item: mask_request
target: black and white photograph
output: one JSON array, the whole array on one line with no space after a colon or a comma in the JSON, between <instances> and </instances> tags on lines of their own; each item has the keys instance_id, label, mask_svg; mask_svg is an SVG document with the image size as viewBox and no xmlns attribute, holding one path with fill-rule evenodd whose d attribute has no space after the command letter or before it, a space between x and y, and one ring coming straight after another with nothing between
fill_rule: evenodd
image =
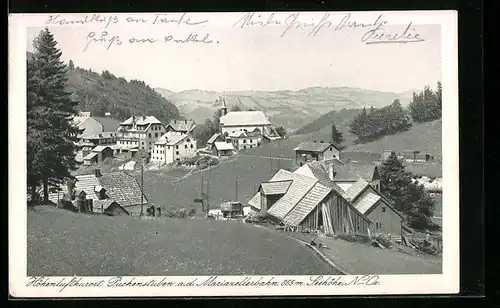
<instances>
[{"instance_id":1,"label":"black and white photograph","mask_svg":"<svg viewBox=\"0 0 500 308\"><path fill-rule=\"evenodd\" d=\"M9 168L19 171L9 175L9 238L10 294L21 297L200 296L403 294L458 292L459 250L457 15L454 11L299 12L12 14L9 26L9 100L20 102L9 108L9 146Z\"/></svg>"}]
</instances>

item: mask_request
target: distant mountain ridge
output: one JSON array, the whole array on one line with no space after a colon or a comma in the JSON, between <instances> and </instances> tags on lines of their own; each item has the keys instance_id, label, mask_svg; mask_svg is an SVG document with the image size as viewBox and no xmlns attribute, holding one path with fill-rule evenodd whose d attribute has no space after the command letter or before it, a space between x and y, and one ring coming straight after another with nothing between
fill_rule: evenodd
<instances>
[{"instance_id":1,"label":"distant mountain ridge","mask_svg":"<svg viewBox=\"0 0 500 308\"><path fill-rule=\"evenodd\" d=\"M348 109L358 109L372 106L376 108L391 104L394 99L400 99L402 106L408 105L412 97L412 90L401 93L384 92L350 87L309 87L299 90L265 91L229 91L225 92L196 90L187 90L179 92L175 92L161 88L154 88L157 92L170 101L178 108L181 115L185 117L194 119L197 123L203 123L205 119L210 118L219 107L215 102L219 96L225 97L228 108L238 106L243 110L255 109L265 111L275 125L281 125L290 130L297 129L333 110Z\"/></svg>"}]
</instances>

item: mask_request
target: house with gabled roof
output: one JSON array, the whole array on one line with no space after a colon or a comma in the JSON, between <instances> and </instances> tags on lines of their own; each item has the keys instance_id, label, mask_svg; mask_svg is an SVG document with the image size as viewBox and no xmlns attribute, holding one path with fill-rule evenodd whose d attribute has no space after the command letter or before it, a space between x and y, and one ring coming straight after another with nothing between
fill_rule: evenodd
<instances>
[{"instance_id":1,"label":"house with gabled roof","mask_svg":"<svg viewBox=\"0 0 500 308\"><path fill-rule=\"evenodd\" d=\"M216 156L231 156L234 152L235 149L234 148L233 144L230 142L224 142L220 141L222 142L215 142L214 145L214 152Z\"/></svg>"},{"instance_id":2,"label":"house with gabled roof","mask_svg":"<svg viewBox=\"0 0 500 308\"><path fill-rule=\"evenodd\" d=\"M363 179L360 179L345 191L348 201L350 201L356 209L370 220L372 224L372 230L374 235L380 234L396 236L397 237L401 236L401 228L404 217L393 207L393 203L378 191L369 183Z\"/></svg>"},{"instance_id":3,"label":"house with gabled roof","mask_svg":"<svg viewBox=\"0 0 500 308\"><path fill-rule=\"evenodd\" d=\"M101 163L107 158L113 157L114 150L110 146L106 145L99 145L95 147L94 147L91 152L86 155L83 159L84 164L87 165L97 164Z\"/></svg>"},{"instance_id":4,"label":"house with gabled roof","mask_svg":"<svg viewBox=\"0 0 500 308\"><path fill-rule=\"evenodd\" d=\"M72 118L72 124L76 127L81 130L80 135L79 133L78 138L81 138L85 136L89 136L95 134L102 133L104 129L102 124L92 117L85 115L80 114L80 115L73 117Z\"/></svg>"},{"instance_id":5,"label":"house with gabled roof","mask_svg":"<svg viewBox=\"0 0 500 308\"><path fill-rule=\"evenodd\" d=\"M119 149L123 149L127 151L134 149L150 151L151 148L155 140L161 137L166 131L165 127L160 120L153 116L133 116L120 123L118 130L117 145Z\"/></svg>"},{"instance_id":6,"label":"house with gabled roof","mask_svg":"<svg viewBox=\"0 0 500 308\"><path fill-rule=\"evenodd\" d=\"M49 200L56 203L66 195L75 195L75 192L79 193L84 192L87 199L92 199L94 203L99 200L109 200L114 201L128 212L132 214L136 214L140 213L142 201L145 207L148 201L136 179L132 176L123 172L113 172L101 174L100 170L96 169L92 174L79 175L75 176L75 183L68 182L68 185L60 187L58 192L50 193Z\"/></svg>"},{"instance_id":7,"label":"house with gabled roof","mask_svg":"<svg viewBox=\"0 0 500 308\"><path fill-rule=\"evenodd\" d=\"M275 221L285 226L303 230L314 230L323 229L326 234L334 235L334 234L357 233L367 235L370 224L367 218L354 208L346 199L343 191L331 181L325 179L325 173L324 169L313 170L322 166L304 166L293 172L280 170L267 182L262 183L254 197L248 202L252 209L261 213L266 213ZM322 174L319 179L314 176L321 170Z\"/></svg>"},{"instance_id":8,"label":"house with gabled roof","mask_svg":"<svg viewBox=\"0 0 500 308\"><path fill-rule=\"evenodd\" d=\"M226 140L229 140L233 145L236 150L241 150L250 149L258 146L261 144L263 135L257 127L254 131L238 131L240 130L230 132L225 134L226 136Z\"/></svg>"},{"instance_id":9,"label":"house with gabled roof","mask_svg":"<svg viewBox=\"0 0 500 308\"><path fill-rule=\"evenodd\" d=\"M220 134L218 133L216 133L213 135L207 140L206 145L206 149L211 151L214 150L214 146L215 142L219 142L224 140L224 137Z\"/></svg>"},{"instance_id":10,"label":"house with gabled roof","mask_svg":"<svg viewBox=\"0 0 500 308\"><path fill-rule=\"evenodd\" d=\"M334 144L330 143L325 143L322 141L318 142L317 143L315 139L313 142L308 142L310 141L300 143L294 150L296 155L296 162L299 164L303 164L312 161L325 161L340 158L340 151Z\"/></svg>"},{"instance_id":11,"label":"house with gabled roof","mask_svg":"<svg viewBox=\"0 0 500 308\"><path fill-rule=\"evenodd\" d=\"M372 185L376 190L380 190L380 176L379 169L377 164L372 162L356 162L352 161L342 164L335 164L331 165L333 168L333 181L338 185L344 190L346 190L352 185L360 179L363 179Z\"/></svg>"},{"instance_id":12,"label":"house with gabled roof","mask_svg":"<svg viewBox=\"0 0 500 308\"><path fill-rule=\"evenodd\" d=\"M365 180L359 179L347 189L343 189L333 181L333 170L330 165L320 162L311 162L303 165L292 173L285 170L280 170L268 181L262 183L254 197L248 202L253 210L262 213L266 213L276 221L286 226L302 230L314 230L323 229L326 234L356 233L365 235L390 234L397 237L401 235L401 225L403 218L400 213L393 208L392 203Z\"/></svg>"},{"instance_id":13,"label":"house with gabled roof","mask_svg":"<svg viewBox=\"0 0 500 308\"><path fill-rule=\"evenodd\" d=\"M176 132L180 133L193 135L194 131L197 126L194 120L189 119L181 120L175 119L170 121L170 123L166 125L166 132Z\"/></svg>"},{"instance_id":14,"label":"house with gabled roof","mask_svg":"<svg viewBox=\"0 0 500 308\"><path fill-rule=\"evenodd\" d=\"M220 117L220 128L222 134L227 133L234 131L253 131L257 129L263 134L267 135L271 133L271 129L272 125L266 115L261 111L231 111L226 114Z\"/></svg>"},{"instance_id":15,"label":"house with gabled roof","mask_svg":"<svg viewBox=\"0 0 500 308\"><path fill-rule=\"evenodd\" d=\"M169 131L155 141L154 145L151 152L151 161L159 164L160 165L169 164L178 161L182 161L195 156L197 149L197 140L191 135L173 131Z\"/></svg>"}]
</instances>

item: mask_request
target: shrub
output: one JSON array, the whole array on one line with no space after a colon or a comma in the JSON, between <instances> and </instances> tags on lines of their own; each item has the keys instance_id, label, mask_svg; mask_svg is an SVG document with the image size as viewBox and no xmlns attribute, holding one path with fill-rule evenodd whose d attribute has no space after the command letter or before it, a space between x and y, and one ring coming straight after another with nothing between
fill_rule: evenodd
<instances>
[{"instance_id":1,"label":"shrub","mask_svg":"<svg viewBox=\"0 0 500 308\"><path fill-rule=\"evenodd\" d=\"M351 242L357 242L361 243L368 244L372 242L372 239L371 239L367 236L359 234L347 233L345 234L341 234L337 235L338 238Z\"/></svg>"}]
</instances>

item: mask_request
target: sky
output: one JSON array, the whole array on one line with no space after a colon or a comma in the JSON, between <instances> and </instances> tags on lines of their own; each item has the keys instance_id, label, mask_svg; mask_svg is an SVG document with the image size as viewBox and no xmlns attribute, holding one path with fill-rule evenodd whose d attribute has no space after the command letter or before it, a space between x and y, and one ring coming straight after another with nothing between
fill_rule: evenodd
<instances>
[{"instance_id":1,"label":"sky","mask_svg":"<svg viewBox=\"0 0 500 308\"><path fill-rule=\"evenodd\" d=\"M76 66L100 72L106 69L118 77L142 80L154 88L159 87L176 92L193 89L219 91L258 90L297 90L309 87L352 87L391 92L401 92L422 88L426 85L433 87L441 77L441 25L416 23L410 18L398 18L394 24L389 17L382 16L380 20L389 22L382 27L384 33L402 33L411 21L410 32L416 33L425 41L402 44L366 44L360 40L370 28L344 26L342 29L334 30L347 17L345 12L333 13L328 16L329 27L325 25L315 36L309 34L312 28L301 29L292 27L286 31L291 19L294 26L309 23L319 24L325 13L302 13L295 15L281 12L274 15L271 20L282 24L243 26L245 13L207 14L186 14L182 21L200 22L200 25L191 25L159 22L162 17L151 14L132 17L143 18L145 22L126 22L127 15L120 15L115 19L102 15L96 19L107 17L105 23L93 22L84 25L75 23L63 25L57 24L64 21L82 21L85 15L60 16L56 19L49 19L48 15L38 17L36 26L27 27L27 51L33 51L32 41L45 25L54 34L64 61L72 60ZM379 15L375 13L361 15L354 13L348 18L350 22L374 23ZM172 40L184 40L191 33L197 33L200 41L208 34L207 41L212 40L211 44L197 43L174 44ZM271 13L256 14L246 21L267 21ZM94 38L100 38L101 31L107 31L106 42L93 42L87 38L95 32ZM156 39L154 43L130 43L130 39ZM181 15L169 13L163 21L179 19ZM111 37L115 37L114 43L107 49ZM167 36L173 36L170 42L164 42ZM104 28L109 19L111 24Z\"/></svg>"}]
</instances>

